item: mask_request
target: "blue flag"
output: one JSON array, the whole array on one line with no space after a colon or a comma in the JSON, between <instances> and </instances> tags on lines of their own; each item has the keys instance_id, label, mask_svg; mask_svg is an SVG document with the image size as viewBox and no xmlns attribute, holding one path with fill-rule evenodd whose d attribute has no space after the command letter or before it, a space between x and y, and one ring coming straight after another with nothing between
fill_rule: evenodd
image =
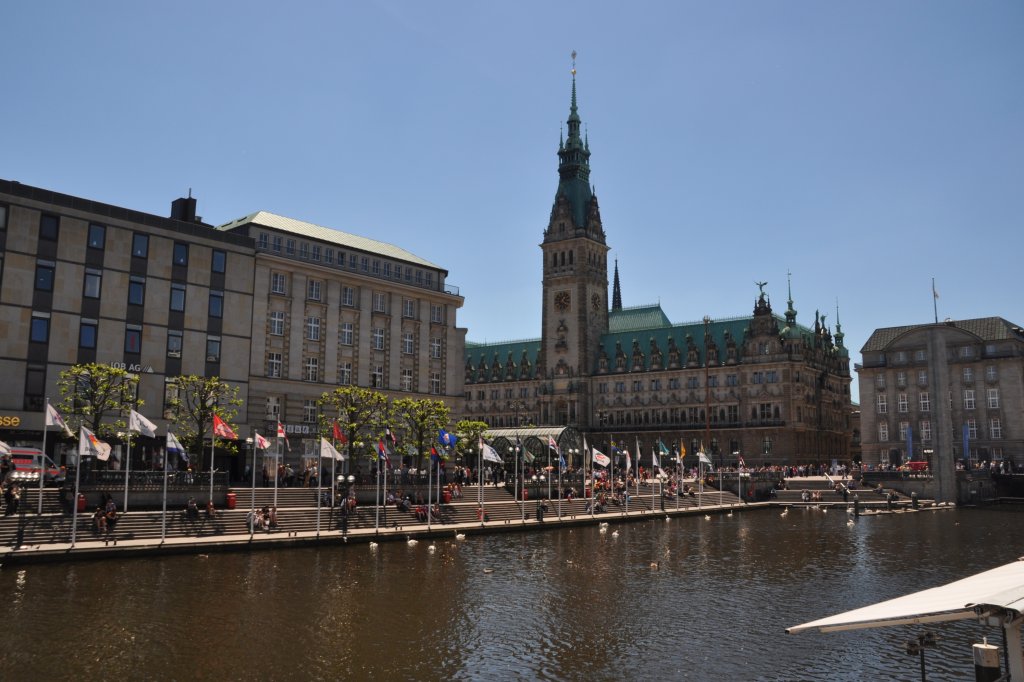
<instances>
[{"instance_id":1,"label":"blue flag","mask_svg":"<svg viewBox=\"0 0 1024 682\"><path fill-rule=\"evenodd\" d=\"M458 440L455 434L449 433L443 428L439 430L439 443L448 448L454 447Z\"/></svg>"}]
</instances>

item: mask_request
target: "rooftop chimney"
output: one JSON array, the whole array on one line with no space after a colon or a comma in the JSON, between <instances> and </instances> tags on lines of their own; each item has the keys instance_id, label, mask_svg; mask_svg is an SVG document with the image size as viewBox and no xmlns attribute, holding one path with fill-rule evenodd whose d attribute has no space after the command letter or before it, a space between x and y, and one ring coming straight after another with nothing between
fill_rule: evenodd
<instances>
[{"instance_id":1,"label":"rooftop chimney","mask_svg":"<svg viewBox=\"0 0 1024 682\"><path fill-rule=\"evenodd\" d=\"M171 218L180 221L192 223L200 222L196 215L197 200L191 196L191 189L189 189L189 196L186 198L178 198L172 202L171 213Z\"/></svg>"}]
</instances>

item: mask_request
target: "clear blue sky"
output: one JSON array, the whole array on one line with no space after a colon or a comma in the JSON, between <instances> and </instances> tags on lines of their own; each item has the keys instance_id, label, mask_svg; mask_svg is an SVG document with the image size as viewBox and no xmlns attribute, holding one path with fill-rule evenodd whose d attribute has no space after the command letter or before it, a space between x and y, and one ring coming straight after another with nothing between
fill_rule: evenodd
<instances>
[{"instance_id":1,"label":"clear blue sky","mask_svg":"<svg viewBox=\"0 0 1024 682\"><path fill-rule=\"evenodd\" d=\"M932 320L931 277L937 280L940 319L998 315L1023 324L1020 265L1024 238L1024 3L1019 1L703 2L100 2L10 2L3 11L0 177L166 216L172 199L192 189L204 219L217 225L261 209L393 242L446 267L467 299L459 320L474 341L537 337L540 329L540 241L555 193L558 133L568 115L571 50L578 50L578 105L590 138L592 170L612 257L619 259L625 306L659 301L674 322L747 314L763 279L777 311L785 309L787 269L801 323L812 324L816 307L834 324L836 299L853 360L873 328Z\"/></svg>"}]
</instances>

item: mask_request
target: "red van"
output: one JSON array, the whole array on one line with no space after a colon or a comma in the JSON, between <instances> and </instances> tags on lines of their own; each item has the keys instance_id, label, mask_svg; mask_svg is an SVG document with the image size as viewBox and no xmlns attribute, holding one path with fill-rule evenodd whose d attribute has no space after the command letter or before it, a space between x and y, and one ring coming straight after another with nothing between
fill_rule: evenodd
<instances>
[{"instance_id":1,"label":"red van","mask_svg":"<svg viewBox=\"0 0 1024 682\"><path fill-rule=\"evenodd\" d=\"M34 483L38 485L40 471L44 471L44 485L59 485L62 481L62 473L52 460L37 449L12 447L10 459L14 465L14 469L8 474L8 480L17 482L21 484L29 484Z\"/></svg>"}]
</instances>

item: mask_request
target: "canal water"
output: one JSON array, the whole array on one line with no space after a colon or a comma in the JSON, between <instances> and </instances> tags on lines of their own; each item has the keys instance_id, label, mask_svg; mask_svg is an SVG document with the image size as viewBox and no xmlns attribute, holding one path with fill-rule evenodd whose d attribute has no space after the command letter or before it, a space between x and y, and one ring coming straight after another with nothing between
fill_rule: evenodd
<instances>
[{"instance_id":1,"label":"canal water","mask_svg":"<svg viewBox=\"0 0 1024 682\"><path fill-rule=\"evenodd\" d=\"M912 626L848 633L787 635L785 627L940 584L1013 560L1024 553L1024 528L1017 513L997 510L964 510L862 517L850 528L843 510L793 510L783 518L777 510L754 510L706 518L698 516L594 527L428 541L382 543L375 551L365 544L309 549L2 567L0 574L5 641L0 646L0 671L5 679L338 680L590 680L919 680L919 658L905 654L905 642L927 628ZM986 634L1001 645L997 630L969 622L928 627L939 635L938 647L925 653L929 681L974 679L970 645Z\"/></svg>"}]
</instances>

